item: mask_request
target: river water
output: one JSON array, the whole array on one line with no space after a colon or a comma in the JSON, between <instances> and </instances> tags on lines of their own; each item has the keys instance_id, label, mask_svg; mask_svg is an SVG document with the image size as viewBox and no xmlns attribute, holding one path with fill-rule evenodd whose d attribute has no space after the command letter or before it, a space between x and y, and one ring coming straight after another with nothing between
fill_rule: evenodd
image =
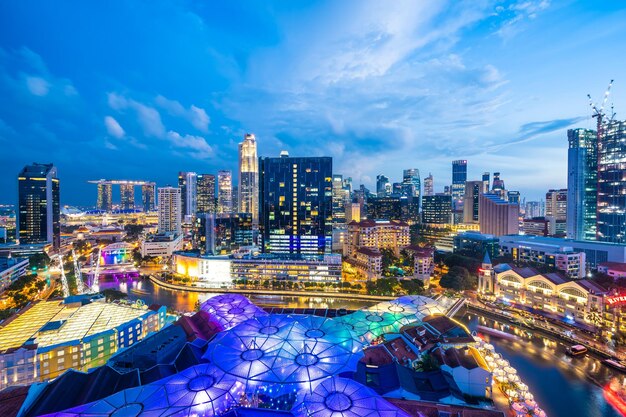
<instances>
[{"instance_id":1,"label":"river water","mask_svg":"<svg viewBox=\"0 0 626 417\"><path fill-rule=\"evenodd\" d=\"M566 346L543 336L534 335L515 327L472 314L467 314L457 318L466 324L470 330L475 330L478 324L517 334L519 339L513 341L484 336L517 370L523 382L528 385L537 402L546 412L549 417L620 417L619 413L612 408L603 398L602 390L590 378L599 383L604 383L615 375L614 371L602 365L600 361L588 355L581 358L570 358L565 353ZM141 299L148 304L155 303L168 306L178 311L192 311L198 301L202 302L215 294L196 293L170 290L156 286L148 280L127 282L105 282L100 284L100 289L113 288L127 293L131 299ZM251 295L250 299L258 305L309 308L342 308L353 310L375 304L367 301L318 297L267 296Z\"/></svg>"}]
</instances>

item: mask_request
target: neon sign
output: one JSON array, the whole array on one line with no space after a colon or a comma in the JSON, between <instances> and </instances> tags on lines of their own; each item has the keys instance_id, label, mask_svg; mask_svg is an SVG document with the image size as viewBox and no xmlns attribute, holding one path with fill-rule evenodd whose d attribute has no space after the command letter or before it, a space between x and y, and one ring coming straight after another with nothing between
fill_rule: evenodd
<instances>
[{"instance_id":1,"label":"neon sign","mask_svg":"<svg viewBox=\"0 0 626 417\"><path fill-rule=\"evenodd\" d=\"M605 299L609 306L619 305L624 304L626 304L626 295L617 295L619 296L606 297Z\"/></svg>"}]
</instances>

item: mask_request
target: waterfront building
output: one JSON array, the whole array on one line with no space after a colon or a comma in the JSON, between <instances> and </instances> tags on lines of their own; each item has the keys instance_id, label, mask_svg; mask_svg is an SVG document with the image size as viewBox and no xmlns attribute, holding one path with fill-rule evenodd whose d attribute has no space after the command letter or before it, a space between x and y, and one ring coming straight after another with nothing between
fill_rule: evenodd
<instances>
[{"instance_id":1,"label":"waterfront building","mask_svg":"<svg viewBox=\"0 0 626 417\"><path fill-rule=\"evenodd\" d=\"M60 248L60 186L56 167L52 164L34 164L23 167L18 176L18 230L17 235L21 244L28 244L51 243L55 249Z\"/></svg>"},{"instance_id":2,"label":"waterfront building","mask_svg":"<svg viewBox=\"0 0 626 417\"><path fill-rule=\"evenodd\" d=\"M453 252L462 254L468 256L482 258L486 252L490 258L495 258L499 256L499 238L489 234L485 234L474 231L466 231L457 234L453 239Z\"/></svg>"},{"instance_id":3,"label":"waterfront building","mask_svg":"<svg viewBox=\"0 0 626 417\"><path fill-rule=\"evenodd\" d=\"M182 230L181 219L182 208L181 205L181 192L180 188L168 187L163 187L158 189L158 229L159 233L171 233L169 232L180 234Z\"/></svg>"},{"instance_id":4,"label":"waterfront building","mask_svg":"<svg viewBox=\"0 0 626 417\"><path fill-rule=\"evenodd\" d=\"M452 222L452 212L451 208L452 202L451 195L439 194L428 196L424 196L422 199L422 223L434 227L444 227L449 226Z\"/></svg>"},{"instance_id":5,"label":"waterfront building","mask_svg":"<svg viewBox=\"0 0 626 417\"><path fill-rule=\"evenodd\" d=\"M369 281L378 279L382 274L382 254L377 250L363 247L358 249L357 249L354 255L346 259L346 262L352 266L358 273L360 275Z\"/></svg>"},{"instance_id":6,"label":"waterfront building","mask_svg":"<svg viewBox=\"0 0 626 417\"><path fill-rule=\"evenodd\" d=\"M70 297L64 300L40 301L29 306L11 322L0 328L0 390L8 386L30 384L55 378L69 369L87 371L95 367L104 365L111 355L117 351L132 345L150 333L160 330L165 322L166 307L147 308L139 304L122 304L104 303L102 296L87 295Z\"/></svg>"},{"instance_id":7,"label":"waterfront building","mask_svg":"<svg viewBox=\"0 0 626 417\"><path fill-rule=\"evenodd\" d=\"M376 178L376 191L377 197L381 198L389 196L391 193L391 185L388 177L382 174L378 174Z\"/></svg>"},{"instance_id":8,"label":"waterfront building","mask_svg":"<svg viewBox=\"0 0 626 417\"><path fill-rule=\"evenodd\" d=\"M233 213L233 199L232 195L233 191L232 176L232 172L228 170L220 170L217 175L218 185L217 209L218 213Z\"/></svg>"},{"instance_id":9,"label":"waterfront building","mask_svg":"<svg viewBox=\"0 0 626 417\"><path fill-rule=\"evenodd\" d=\"M497 236L512 234L517 234L519 229L519 204L511 203L504 200L495 194L481 194L479 197L479 216L480 232Z\"/></svg>"},{"instance_id":10,"label":"waterfront building","mask_svg":"<svg viewBox=\"0 0 626 417\"><path fill-rule=\"evenodd\" d=\"M196 191L197 213L216 213L215 183L215 176L210 174L197 174L196 181Z\"/></svg>"},{"instance_id":11,"label":"waterfront building","mask_svg":"<svg viewBox=\"0 0 626 417\"><path fill-rule=\"evenodd\" d=\"M565 319L583 323L591 323L589 313L593 311L603 314L604 308L604 297L607 293L607 290L586 279L572 280L559 273L540 274L537 270L528 267L522 268L516 268L506 264L501 264L494 267L496 283L494 291L496 297L504 301L555 314Z\"/></svg>"},{"instance_id":12,"label":"waterfront building","mask_svg":"<svg viewBox=\"0 0 626 417\"><path fill-rule=\"evenodd\" d=\"M154 257L169 257L175 252L182 249L183 242L183 238L182 234L173 232L164 232L159 234L150 235L143 240L141 242L140 250L143 257L149 256Z\"/></svg>"},{"instance_id":13,"label":"waterfront building","mask_svg":"<svg viewBox=\"0 0 626 417\"><path fill-rule=\"evenodd\" d=\"M309 259L298 256L287 255L262 254L255 256L236 257L232 256L203 256L196 253L176 252L174 256L174 262L177 273L196 279L195 285L203 287L218 287L231 286L233 280L256 281L260 282L277 280L299 282L341 282L341 255L330 254L314 259Z\"/></svg>"},{"instance_id":14,"label":"waterfront building","mask_svg":"<svg viewBox=\"0 0 626 417\"><path fill-rule=\"evenodd\" d=\"M598 160L597 151L598 147L597 136L595 129L568 129L568 177L567 188L568 192L567 199L567 237L579 240L596 240L597 200L597 174Z\"/></svg>"},{"instance_id":15,"label":"waterfront building","mask_svg":"<svg viewBox=\"0 0 626 417\"><path fill-rule=\"evenodd\" d=\"M257 152L257 142L254 134L245 134L243 142L239 143L239 158L238 195L238 211L241 213L251 213L253 224L258 225L259 174Z\"/></svg>"},{"instance_id":16,"label":"waterfront building","mask_svg":"<svg viewBox=\"0 0 626 417\"><path fill-rule=\"evenodd\" d=\"M29 258L0 257L0 292L4 291L6 288L19 278L27 273L29 268Z\"/></svg>"},{"instance_id":17,"label":"waterfront building","mask_svg":"<svg viewBox=\"0 0 626 417\"><path fill-rule=\"evenodd\" d=\"M366 248L380 251L384 249L391 249L397 256L401 250L410 244L410 238L409 225L401 221L376 221L367 219L360 222L354 221L348 224L348 232L344 252L344 256L354 256L359 248Z\"/></svg>"},{"instance_id":18,"label":"waterfront building","mask_svg":"<svg viewBox=\"0 0 626 417\"><path fill-rule=\"evenodd\" d=\"M156 202L155 200L156 194L155 190L157 186L153 183L146 183L141 186L142 194L142 205L143 211L147 213L155 211L156 207Z\"/></svg>"},{"instance_id":19,"label":"waterfront building","mask_svg":"<svg viewBox=\"0 0 626 417\"><path fill-rule=\"evenodd\" d=\"M483 183L482 181L467 181L465 184L463 211L463 223L470 224L472 223L477 224L479 223L479 197L482 193Z\"/></svg>"},{"instance_id":20,"label":"waterfront building","mask_svg":"<svg viewBox=\"0 0 626 417\"><path fill-rule=\"evenodd\" d=\"M178 177L178 188L180 189L181 201L181 222L186 223L192 222L197 210L197 174L194 172L179 172Z\"/></svg>"},{"instance_id":21,"label":"waterfront building","mask_svg":"<svg viewBox=\"0 0 626 417\"><path fill-rule=\"evenodd\" d=\"M453 208L459 211L462 207L465 191L465 184L467 180L467 160L456 160L452 162L452 179L451 192Z\"/></svg>"},{"instance_id":22,"label":"waterfront building","mask_svg":"<svg viewBox=\"0 0 626 417\"><path fill-rule=\"evenodd\" d=\"M96 208L103 211L108 212L112 211L112 183L97 183L97 201Z\"/></svg>"},{"instance_id":23,"label":"waterfront building","mask_svg":"<svg viewBox=\"0 0 626 417\"><path fill-rule=\"evenodd\" d=\"M626 121L613 121L601 124L598 135L597 198L597 239L605 242L626 243L626 176L624 172L626 168Z\"/></svg>"},{"instance_id":24,"label":"waterfront building","mask_svg":"<svg viewBox=\"0 0 626 417\"><path fill-rule=\"evenodd\" d=\"M568 189L551 189L546 193L545 210L545 217L553 218L558 221L566 221L567 215L567 199Z\"/></svg>"},{"instance_id":25,"label":"waterfront building","mask_svg":"<svg viewBox=\"0 0 626 417\"><path fill-rule=\"evenodd\" d=\"M200 214L196 220L196 228L195 232L196 246L200 251L201 254L207 254L214 255L231 253L241 247L253 245L253 222L252 213L244 213L214 214Z\"/></svg>"},{"instance_id":26,"label":"waterfront building","mask_svg":"<svg viewBox=\"0 0 626 417\"><path fill-rule=\"evenodd\" d=\"M424 178L424 191L423 196L431 196L435 194L434 191L434 179L431 173L429 173L428 177Z\"/></svg>"},{"instance_id":27,"label":"waterfront building","mask_svg":"<svg viewBox=\"0 0 626 417\"><path fill-rule=\"evenodd\" d=\"M331 251L332 222L332 157L290 157L284 152L280 158L270 157L260 159L260 211L261 233L264 252L311 255L322 255Z\"/></svg>"},{"instance_id":28,"label":"waterfront building","mask_svg":"<svg viewBox=\"0 0 626 417\"><path fill-rule=\"evenodd\" d=\"M450 375L453 379L461 392L465 395L473 397L492 398L492 390L493 376L489 367L482 356L476 348L472 346L467 346L462 348L450 347L446 349L438 347L433 350L432 354L440 365L442 371Z\"/></svg>"}]
</instances>

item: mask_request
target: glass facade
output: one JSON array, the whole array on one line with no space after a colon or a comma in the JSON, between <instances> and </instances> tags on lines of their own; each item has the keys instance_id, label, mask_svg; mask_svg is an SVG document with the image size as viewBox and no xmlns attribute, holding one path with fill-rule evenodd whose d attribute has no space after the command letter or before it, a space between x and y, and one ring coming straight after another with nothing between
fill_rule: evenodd
<instances>
[{"instance_id":1,"label":"glass facade","mask_svg":"<svg viewBox=\"0 0 626 417\"><path fill-rule=\"evenodd\" d=\"M218 172L218 198L217 209L218 213L231 213L233 210L233 197L232 172L228 170L222 170Z\"/></svg>"},{"instance_id":2,"label":"glass facade","mask_svg":"<svg viewBox=\"0 0 626 417\"><path fill-rule=\"evenodd\" d=\"M255 135L250 134L246 134L243 142L239 143L239 156L238 201L238 211L244 213L251 213L255 225L258 224L258 169L257 146Z\"/></svg>"},{"instance_id":3,"label":"glass facade","mask_svg":"<svg viewBox=\"0 0 626 417\"><path fill-rule=\"evenodd\" d=\"M432 196L424 196L422 200L422 223L434 225L450 225L452 220L451 203L451 195L437 194Z\"/></svg>"},{"instance_id":4,"label":"glass facade","mask_svg":"<svg viewBox=\"0 0 626 417\"><path fill-rule=\"evenodd\" d=\"M123 210L133 210L135 207L134 184L122 183L124 184L120 184L120 191L121 201L120 208Z\"/></svg>"},{"instance_id":5,"label":"glass facade","mask_svg":"<svg viewBox=\"0 0 626 417\"><path fill-rule=\"evenodd\" d=\"M178 179L178 187L181 191L181 220L195 216L197 209L197 174L193 172L179 172Z\"/></svg>"},{"instance_id":6,"label":"glass facade","mask_svg":"<svg viewBox=\"0 0 626 417\"><path fill-rule=\"evenodd\" d=\"M218 254L229 253L243 246L248 246L253 245L253 222L251 213L242 213L220 214L205 213L197 216L196 223L196 231L195 233L196 245L200 250L201 254Z\"/></svg>"},{"instance_id":7,"label":"glass facade","mask_svg":"<svg viewBox=\"0 0 626 417\"><path fill-rule=\"evenodd\" d=\"M216 210L215 205L215 176L210 174L198 174L196 179L197 181L197 213L215 213Z\"/></svg>"},{"instance_id":8,"label":"glass facade","mask_svg":"<svg viewBox=\"0 0 626 417\"><path fill-rule=\"evenodd\" d=\"M292 157L284 156L277 158L261 158L259 162L260 172L260 209L261 231L264 252L301 254L306 255L322 255L331 250L332 223L332 157Z\"/></svg>"},{"instance_id":9,"label":"glass facade","mask_svg":"<svg viewBox=\"0 0 626 417\"><path fill-rule=\"evenodd\" d=\"M107 212L112 212L112 183L98 183L97 186L98 195L97 198L97 209Z\"/></svg>"},{"instance_id":10,"label":"glass facade","mask_svg":"<svg viewBox=\"0 0 626 417\"><path fill-rule=\"evenodd\" d=\"M146 184L142 185L142 204L144 212L148 212L155 211L156 205L155 206L156 187L154 183L149 183L151 184Z\"/></svg>"},{"instance_id":11,"label":"glass facade","mask_svg":"<svg viewBox=\"0 0 626 417\"><path fill-rule=\"evenodd\" d=\"M56 248L60 248L60 187L56 168L51 164L33 164L23 168L18 177L18 226L19 230L18 235L21 244L30 244L50 242Z\"/></svg>"},{"instance_id":12,"label":"glass facade","mask_svg":"<svg viewBox=\"0 0 626 417\"><path fill-rule=\"evenodd\" d=\"M626 170L626 121L616 121L601 125L601 133L598 136L598 161L597 184L597 240L616 243L626 243L626 178L623 174Z\"/></svg>"},{"instance_id":13,"label":"glass facade","mask_svg":"<svg viewBox=\"0 0 626 417\"><path fill-rule=\"evenodd\" d=\"M460 208L464 196L465 188L465 183L467 180L467 160L457 160L452 162L452 184L451 188L452 200L452 204L454 205L455 209Z\"/></svg>"}]
</instances>

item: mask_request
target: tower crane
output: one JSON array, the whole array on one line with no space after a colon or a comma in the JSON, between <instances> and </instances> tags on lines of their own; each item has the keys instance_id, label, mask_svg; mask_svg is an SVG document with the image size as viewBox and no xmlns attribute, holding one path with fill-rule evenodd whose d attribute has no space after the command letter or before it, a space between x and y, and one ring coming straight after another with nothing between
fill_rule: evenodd
<instances>
[{"instance_id":1,"label":"tower crane","mask_svg":"<svg viewBox=\"0 0 626 417\"><path fill-rule=\"evenodd\" d=\"M74 249L72 249L72 255L74 267L76 283L77 287L77 292L78 294L82 294L85 292L85 288L84 283L82 277L82 275L76 255Z\"/></svg>"},{"instance_id":2,"label":"tower crane","mask_svg":"<svg viewBox=\"0 0 626 417\"><path fill-rule=\"evenodd\" d=\"M605 117L606 115L604 110L609 97L611 88L614 81L612 78L604 94L602 102L598 108L598 104L594 103L589 93L587 96L589 100L589 104L593 112L592 117L597 118L597 131L599 136L600 134ZM611 106L611 113L609 117L609 121L613 120L615 114L613 111L613 106Z\"/></svg>"},{"instance_id":3,"label":"tower crane","mask_svg":"<svg viewBox=\"0 0 626 417\"><path fill-rule=\"evenodd\" d=\"M61 254L58 255L58 257L60 265L61 276L62 288L64 298L68 297L70 296L70 292L68 282L64 272L63 260Z\"/></svg>"}]
</instances>

